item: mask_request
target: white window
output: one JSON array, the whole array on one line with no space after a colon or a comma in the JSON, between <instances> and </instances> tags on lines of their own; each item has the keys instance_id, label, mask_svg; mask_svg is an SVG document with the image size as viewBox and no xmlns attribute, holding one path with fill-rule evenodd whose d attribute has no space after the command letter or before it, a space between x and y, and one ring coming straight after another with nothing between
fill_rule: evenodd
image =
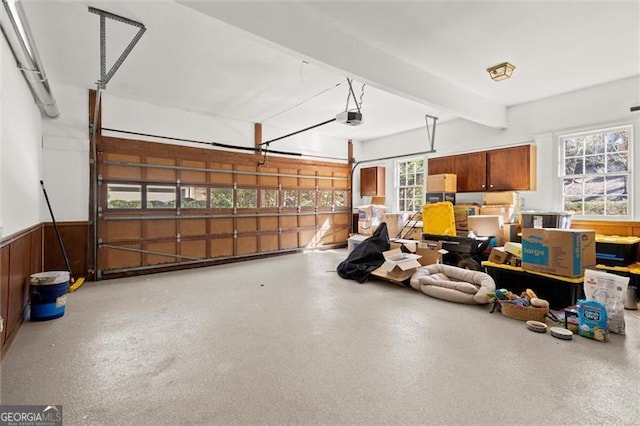
<instances>
[{"instance_id":1,"label":"white window","mask_svg":"<svg viewBox=\"0 0 640 426\"><path fill-rule=\"evenodd\" d=\"M563 205L565 210L573 215L588 216L630 217L631 191L630 185L632 181L631 168L632 125L627 125L560 136L561 156L561 172L563 180Z\"/></svg>"},{"instance_id":2,"label":"white window","mask_svg":"<svg viewBox=\"0 0 640 426\"><path fill-rule=\"evenodd\" d=\"M424 158L416 158L397 162L396 184L397 190L397 196L398 210L401 212L412 212L421 211L424 200L424 182L425 178L424 167Z\"/></svg>"}]
</instances>

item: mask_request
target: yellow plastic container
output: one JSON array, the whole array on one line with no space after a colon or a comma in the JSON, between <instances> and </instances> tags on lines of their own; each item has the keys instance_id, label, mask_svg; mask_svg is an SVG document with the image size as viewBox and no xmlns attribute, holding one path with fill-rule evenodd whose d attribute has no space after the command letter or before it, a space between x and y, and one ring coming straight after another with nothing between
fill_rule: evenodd
<instances>
[{"instance_id":1,"label":"yellow plastic container","mask_svg":"<svg viewBox=\"0 0 640 426\"><path fill-rule=\"evenodd\" d=\"M423 206L422 212L423 232L429 234L456 236L455 219L453 205L451 202L438 202L440 203L427 204Z\"/></svg>"}]
</instances>

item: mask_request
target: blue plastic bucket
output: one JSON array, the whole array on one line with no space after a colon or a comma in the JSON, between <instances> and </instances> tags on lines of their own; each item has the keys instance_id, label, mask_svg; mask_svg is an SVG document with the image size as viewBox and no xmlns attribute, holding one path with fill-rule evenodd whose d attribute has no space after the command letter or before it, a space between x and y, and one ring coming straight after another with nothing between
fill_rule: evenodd
<instances>
[{"instance_id":1,"label":"blue plastic bucket","mask_svg":"<svg viewBox=\"0 0 640 426\"><path fill-rule=\"evenodd\" d=\"M64 315L66 303L66 296L69 286L70 274L66 271L52 271L33 274L30 278L30 319L33 321L43 321L58 318Z\"/></svg>"}]
</instances>

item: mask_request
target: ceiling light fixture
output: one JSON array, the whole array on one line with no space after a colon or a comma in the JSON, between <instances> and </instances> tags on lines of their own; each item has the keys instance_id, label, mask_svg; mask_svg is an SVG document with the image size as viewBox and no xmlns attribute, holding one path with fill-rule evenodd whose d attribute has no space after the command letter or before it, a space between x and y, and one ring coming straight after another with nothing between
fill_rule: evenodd
<instances>
[{"instance_id":1,"label":"ceiling light fixture","mask_svg":"<svg viewBox=\"0 0 640 426\"><path fill-rule=\"evenodd\" d=\"M507 79L511 77L515 66L508 62L504 62L486 69L489 74L494 81L499 81Z\"/></svg>"}]
</instances>

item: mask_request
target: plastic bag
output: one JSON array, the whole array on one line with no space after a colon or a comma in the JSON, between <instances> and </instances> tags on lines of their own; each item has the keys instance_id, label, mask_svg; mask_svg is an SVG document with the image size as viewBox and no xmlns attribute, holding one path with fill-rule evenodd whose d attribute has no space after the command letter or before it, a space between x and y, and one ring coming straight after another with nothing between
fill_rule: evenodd
<instances>
[{"instance_id":1,"label":"plastic bag","mask_svg":"<svg viewBox=\"0 0 640 426\"><path fill-rule=\"evenodd\" d=\"M586 269L584 277L584 291L586 300L600 302L606 306L607 316L609 321L608 330L613 333L625 335L624 307L623 302L629 281L629 277L624 277L616 274Z\"/></svg>"}]
</instances>

